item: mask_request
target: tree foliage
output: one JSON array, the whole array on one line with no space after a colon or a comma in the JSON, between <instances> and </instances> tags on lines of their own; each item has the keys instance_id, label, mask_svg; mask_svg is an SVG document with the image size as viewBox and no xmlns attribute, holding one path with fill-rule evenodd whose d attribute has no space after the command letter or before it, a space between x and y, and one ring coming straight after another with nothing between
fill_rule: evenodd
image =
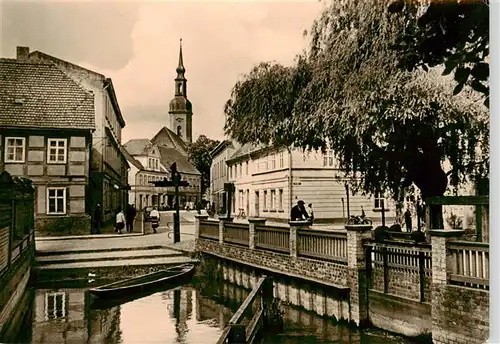
<instances>
[{"instance_id":1,"label":"tree foliage","mask_svg":"<svg viewBox=\"0 0 500 344\"><path fill-rule=\"evenodd\" d=\"M399 59L399 65L410 70L420 67L427 71L431 67L445 65L444 76L453 72L456 84L453 94L459 94L466 84L485 97L485 105L488 106L489 92L489 64L487 58L489 54L489 0L432 0L424 6L423 1L397 0L389 5L389 11L393 13L400 13L404 8L422 9L421 14L407 23L404 34L395 43L395 48L400 52Z\"/></svg>"},{"instance_id":2,"label":"tree foliage","mask_svg":"<svg viewBox=\"0 0 500 344\"><path fill-rule=\"evenodd\" d=\"M196 141L188 146L188 152L189 160L197 169L201 174L201 193L204 194L210 184L210 176L212 160L210 153L220 142L219 141L208 138L204 135L200 135Z\"/></svg>"},{"instance_id":3,"label":"tree foliage","mask_svg":"<svg viewBox=\"0 0 500 344\"><path fill-rule=\"evenodd\" d=\"M235 85L226 106L226 133L242 143L286 144L307 149L319 149L332 148L346 176L356 176L352 181L353 190L368 194L389 190L394 198L399 199L404 188L414 183L425 197L443 195L448 185L448 175L452 185L457 186L468 177L488 175L488 117L485 107L470 100L468 92L454 97L449 83L434 69L428 73L420 71L409 72L397 68L398 52L392 47L405 33L405 27L419 15L414 7L405 7L400 16L389 15L385 0L345 0L331 3L314 22L310 33L311 45L309 51L297 57L296 64L291 67L268 63L261 63ZM445 159L451 163L451 171L444 171L442 164Z\"/></svg>"}]
</instances>

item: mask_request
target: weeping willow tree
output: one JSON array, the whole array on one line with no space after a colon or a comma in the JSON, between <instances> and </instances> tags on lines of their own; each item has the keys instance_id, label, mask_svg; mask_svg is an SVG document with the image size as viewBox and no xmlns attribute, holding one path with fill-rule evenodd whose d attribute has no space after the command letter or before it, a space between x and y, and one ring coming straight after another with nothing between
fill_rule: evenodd
<instances>
[{"instance_id":1,"label":"weeping willow tree","mask_svg":"<svg viewBox=\"0 0 500 344\"><path fill-rule=\"evenodd\" d=\"M441 76L441 71L405 71L398 67L398 51L394 49L394 43L411 28L418 14L416 8L407 6L399 16L391 16L384 0L336 1L326 7L313 24L309 36L311 42L308 51L298 56L294 65L287 67L274 63L261 63L236 83L226 104L226 133L243 143L259 143L300 147L308 150L333 149L340 166L350 181L353 191L365 194L388 192L398 201L410 185L418 187L423 198L443 195L449 185L458 187L461 183L488 175L488 147L489 131L488 114L481 102L476 102L472 91L453 96L453 85ZM434 205L431 209L433 228L443 228L442 208ZM451 166L447 171L443 167L444 160Z\"/></svg>"}]
</instances>

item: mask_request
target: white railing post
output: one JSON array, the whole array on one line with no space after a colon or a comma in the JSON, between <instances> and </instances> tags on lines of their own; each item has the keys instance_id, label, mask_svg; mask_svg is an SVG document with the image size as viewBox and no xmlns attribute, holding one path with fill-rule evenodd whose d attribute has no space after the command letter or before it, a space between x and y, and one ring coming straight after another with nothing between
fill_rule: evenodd
<instances>
[{"instance_id":1,"label":"white railing post","mask_svg":"<svg viewBox=\"0 0 500 344\"><path fill-rule=\"evenodd\" d=\"M308 229L309 227L309 221L289 221L290 228L289 241L290 256L296 258L298 255L298 245L297 240L298 236L297 233L299 229Z\"/></svg>"},{"instance_id":2,"label":"white railing post","mask_svg":"<svg viewBox=\"0 0 500 344\"><path fill-rule=\"evenodd\" d=\"M249 225L249 247L251 250L255 249L256 235L256 227L259 226L264 226L267 219L263 218L250 218L248 219Z\"/></svg>"},{"instance_id":3,"label":"white railing post","mask_svg":"<svg viewBox=\"0 0 500 344\"><path fill-rule=\"evenodd\" d=\"M222 244L224 243L224 238L226 233L225 223L228 222L232 222L232 220L234 219L230 218L219 217L219 243Z\"/></svg>"},{"instance_id":4,"label":"white railing post","mask_svg":"<svg viewBox=\"0 0 500 344\"><path fill-rule=\"evenodd\" d=\"M196 240L200 238L200 234L201 222L203 220L207 220L209 216L206 214L195 214L195 238Z\"/></svg>"}]
</instances>

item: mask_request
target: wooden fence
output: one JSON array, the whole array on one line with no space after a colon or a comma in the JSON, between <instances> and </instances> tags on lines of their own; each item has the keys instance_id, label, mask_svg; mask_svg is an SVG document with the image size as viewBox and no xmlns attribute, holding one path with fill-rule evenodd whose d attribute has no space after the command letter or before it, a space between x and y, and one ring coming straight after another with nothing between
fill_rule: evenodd
<instances>
[{"instance_id":1,"label":"wooden fence","mask_svg":"<svg viewBox=\"0 0 500 344\"><path fill-rule=\"evenodd\" d=\"M430 285L432 274L432 248L430 244L421 244L385 241L384 243L371 243L365 244L366 253L367 276L369 279L369 287L373 289L402 296L415 298L422 302L429 301L431 289Z\"/></svg>"},{"instance_id":2,"label":"wooden fence","mask_svg":"<svg viewBox=\"0 0 500 344\"><path fill-rule=\"evenodd\" d=\"M264 317L266 313L266 309L271 306L273 299L273 284L271 279L263 275L258 281L256 285L233 316L229 321L217 343L220 344L246 343L251 344L255 341L259 332L264 329L265 321ZM256 303L258 303L257 309L253 314L248 324L241 324L245 314L252 310Z\"/></svg>"},{"instance_id":3,"label":"wooden fence","mask_svg":"<svg viewBox=\"0 0 500 344\"><path fill-rule=\"evenodd\" d=\"M347 236L345 232L337 232L307 229L308 230L297 230L297 252L298 256L313 258L324 260L328 260L347 263Z\"/></svg>"},{"instance_id":4,"label":"wooden fence","mask_svg":"<svg viewBox=\"0 0 500 344\"><path fill-rule=\"evenodd\" d=\"M200 224L200 237L203 238L211 240L219 240L219 222L212 221L208 220L202 220Z\"/></svg>"},{"instance_id":5,"label":"wooden fence","mask_svg":"<svg viewBox=\"0 0 500 344\"><path fill-rule=\"evenodd\" d=\"M451 257L449 267L450 272L449 279L450 283L480 289L489 289L489 243L484 243L461 241L449 242L448 250Z\"/></svg>"},{"instance_id":6,"label":"wooden fence","mask_svg":"<svg viewBox=\"0 0 500 344\"><path fill-rule=\"evenodd\" d=\"M12 177L6 172L0 173L0 281L24 254L27 250L31 255L34 251L34 189L30 180L22 178Z\"/></svg>"},{"instance_id":7,"label":"wooden fence","mask_svg":"<svg viewBox=\"0 0 500 344\"><path fill-rule=\"evenodd\" d=\"M271 226L256 226L255 235L255 247L257 248L281 252L284 253L290 253L290 229L285 227Z\"/></svg>"}]
</instances>

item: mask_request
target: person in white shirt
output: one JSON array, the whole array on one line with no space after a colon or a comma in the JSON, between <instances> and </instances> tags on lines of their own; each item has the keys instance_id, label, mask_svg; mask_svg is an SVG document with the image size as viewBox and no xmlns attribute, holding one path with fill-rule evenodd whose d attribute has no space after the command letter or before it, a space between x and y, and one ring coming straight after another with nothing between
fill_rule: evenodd
<instances>
[{"instance_id":1,"label":"person in white shirt","mask_svg":"<svg viewBox=\"0 0 500 344\"><path fill-rule=\"evenodd\" d=\"M312 207L312 203L311 202L308 206L307 212L309 216L309 220L311 225L313 224L314 216L314 212Z\"/></svg>"},{"instance_id":2,"label":"person in white shirt","mask_svg":"<svg viewBox=\"0 0 500 344\"><path fill-rule=\"evenodd\" d=\"M124 213L123 212L121 208L119 208L117 209L116 220L116 232L117 230L118 234L122 234L122 232L121 232L125 227L126 222Z\"/></svg>"},{"instance_id":3,"label":"person in white shirt","mask_svg":"<svg viewBox=\"0 0 500 344\"><path fill-rule=\"evenodd\" d=\"M160 227L159 226L159 224L160 216L158 211L155 206L150 214L151 220L151 225L154 232L155 234L156 232L156 228Z\"/></svg>"}]
</instances>

